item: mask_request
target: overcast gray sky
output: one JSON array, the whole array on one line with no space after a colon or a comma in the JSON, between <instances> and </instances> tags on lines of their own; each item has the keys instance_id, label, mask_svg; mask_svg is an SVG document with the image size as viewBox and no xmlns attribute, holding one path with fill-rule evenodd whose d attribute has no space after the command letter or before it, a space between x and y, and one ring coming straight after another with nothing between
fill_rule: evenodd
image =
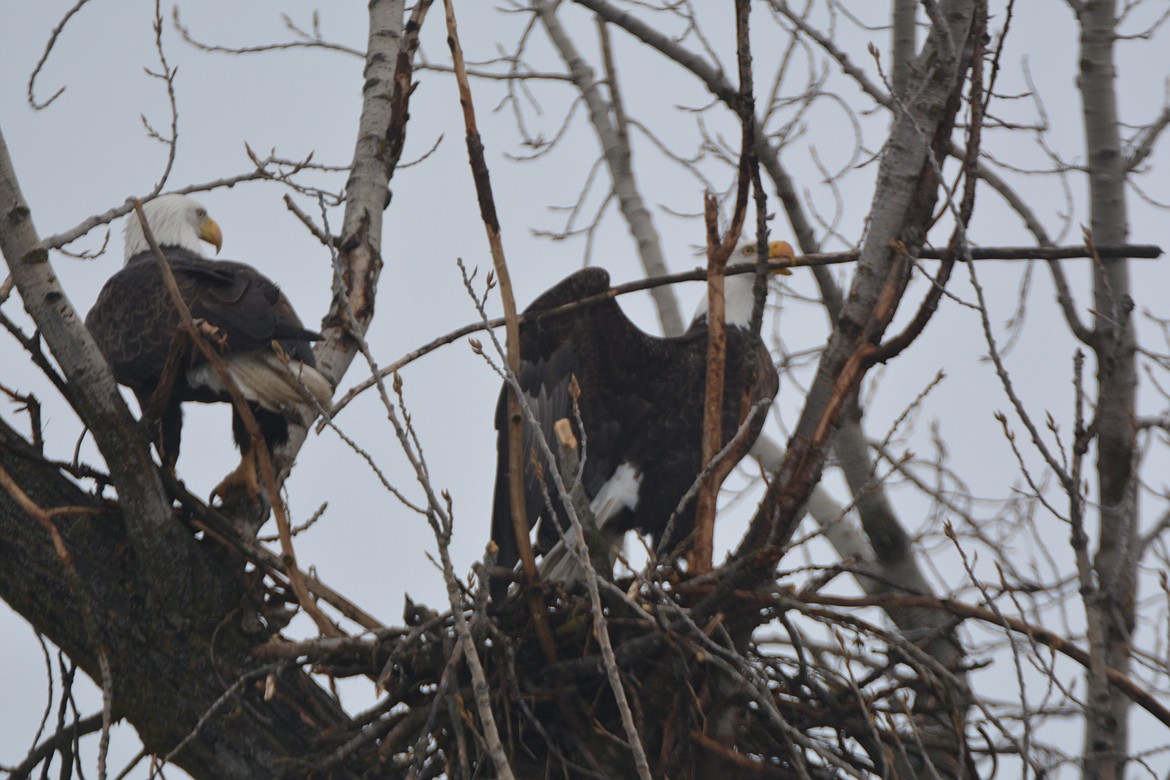
<instances>
[{"instance_id":1,"label":"overcast gray sky","mask_svg":"<svg viewBox=\"0 0 1170 780\"><path fill-rule=\"evenodd\" d=\"M171 123L164 89L142 69L158 69L149 2L91 3L66 28L36 85L38 99L67 87L55 104L37 113L26 102L27 79L69 3L0 0L0 123L41 236L53 234L151 189L162 170L166 149L145 136L140 114L161 130ZM344 167L351 159L361 94L361 59L340 52L293 50L238 58L200 52L178 40L165 5L165 56L178 67L179 145L168 190L238 173L249 167L244 148ZM369 343L382 364L475 318L455 265L456 257L485 270L491 265L467 168L457 96L448 74L419 72L404 161L428 158L395 173L385 232L385 266ZM423 554L435 546L425 522L392 499L362 460L329 432L309 438L288 487L292 516L302 521L326 501L330 506L314 530L298 538L298 558L385 623L400 621L403 592L439 608L445 600L441 576ZM896 446L927 454L932 448L928 423L937 417L954 465L979 497L1006 499L1019 475L990 415L1007 404L988 364L976 314L949 301L918 344L867 384L870 434L878 438L941 368L948 377L932 394L913 437ZM473 85L519 305L583 263L584 240L552 242L533 233L560 230L566 215L549 207L572 205L597 155L597 143L579 108L563 142L547 157L524 163L507 156L530 156L505 105L503 82L476 80ZM406 396L436 484L454 495L456 563L465 572L487 542L494 460L492 417L499 381L461 339L404 370ZM278 185L247 183L198 196L224 229L223 257L251 263L278 281L310 327L327 311L331 273L328 254L286 209ZM997 91L1008 96L1024 94L1033 78L1049 116L1047 140L1069 163L1082 159L1074 22L1065 2L1031 0L1019 4ZM802 116L803 132L783 154L806 199L848 244L861 241L884 114L860 115L869 145L839 193L824 186L824 172L853 164L854 130L846 113L827 99ZM692 113L710 101L696 81L615 33L622 86L631 112L682 155L696 146L700 124L729 140L738 133L727 112ZM1037 412L1069 417L1073 342L1053 310L1050 281L1036 268L1027 325L1008 361L1023 398ZM0 765L18 762L30 745L46 695L41 651L27 623L0 604ZM634 135L645 199L652 208L673 271L695 267L702 224L678 215L700 211L703 185ZM182 5L182 20L202 40L234 47L289 40L280 13L308 27L314 4L202 2ZM207 493L235 463L227 408L189 408L179 473L197 493ZM1170 69L1170 37L1125 46L1119 85L1125 121L1148 122L1163 106ZM0 335L0 383L42 399L49 454L68 459L80 430L76 418L36 373L12 338ZM412 496L419 493L374 395L368 393L342 413L337 422L371 454L391 481ZM1060 243L1080 243L1080 224L1086 222L1084 181L1072 178L1069 203L1059 177L1040 176L1019 184ZM462 38L469 60L484 60L513 45L527 18L481 3L460 3ZM87 311L102 284L122 263L121 224L117 223L105 254L93 261L54 256L54 266L77 310ZM593 239L592 258L621 282L640 275L629 233L612 206ZM568 84L537 82L525 111L529 132L551 139L575 96ZM1029 236L993 194L983 192L971 234L979 244L1028 244ZM814 347L824 339L826 322L820 309L787 294L779 327L790 350ZM320 21L326 39L363 50L368 29L364 2L323 7ZM1000 329L1015 309L1022 267L991 263L978 268ZM1134 262L1138 309L1166 318L1170 276L1165 262ZM1167 214L1132 196L1132 241L1170 246ZM1027 133L1014 142L988 131L1001 161L1040 168L1047 162ZM800 410L800 387L787 379L767 430L781 441ZM887 32L840 25L851 55L868 65L865 43L887 50ZM1148 165L1161 173L1143 183L1155 200L1170 201L1170 155L1164 143ZM423 50L429 62L448 62L440 6L426 22ZM713 14L705 31L714 48L725 57L733 45L728 21ZM996 111L1023 123L1037 121L1033 101L1015 98L996 102ZM572 7L563 13L591 57L596 37L592 22ZM635 295L622 303L647 330L658 330L649 299ZM528 54L539 69L562 72L538 30ZM771 74L780 48L767 40L756 41L757 73ZM829 86L860 112L873 105L848 83L832 79ZM717 188L727 188L732 172L707 160L700 167ZM13 404L0 400L0 415L21 431L28 426ZM688 316L701 289L689 284L677 291ZM102 246L103 228L72 245L74 251ZM722 522L719 538L731 545L743 523ZM370 695L366 685L344 687L355 708ZM359 359L341 385L343 391L367 375ZM1055 544L1064 545L1068 530L1043 516ZM788 292L813 295L809 279L796 274ZM116 741L116 756L127 759L138 747L132 738ZM1071 268L1087 309L1085 264ZM822 564L833 559L827 548L812 546L807 554ZM965 272L957 272L955 294L970 299ZM791 238L786 220L776 218L772 237ZM3 310L27 325L15 296ZM318 179L337 190L344 173ZM87 440L82 457L95 463L99 456ZM98 707L90 686L82 712ZM586 203L587 214L602 204L596 192ZM315 203L299 196L301 208L316 215ZM841 241L825 238L825 249L845 249ZM1151 348L1166 350L1150 330Z\"/></svg>"}]
</instances>

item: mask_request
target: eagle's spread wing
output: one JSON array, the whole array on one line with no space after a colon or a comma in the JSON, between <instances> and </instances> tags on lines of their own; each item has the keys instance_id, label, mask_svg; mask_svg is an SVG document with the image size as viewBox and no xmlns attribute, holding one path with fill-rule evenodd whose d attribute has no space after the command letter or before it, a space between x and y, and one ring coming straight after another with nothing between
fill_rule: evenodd
<instances>
[{"instance_id":1,"label":"eagle's spread wing","mask_svg":"<svg viewBox=\"0 0 1170 780\"><path fill-rule=\"evenodd\" d=\"M587 495L593 497L619 466L636 430L653 409L633 379L643 371L652 370L647 362L653 357L648 336L633 325L612 298L562 314L538 318L521 325L521 366L518 380L544 437L556 453L553 426L559 419L569 418L581 443L584 467L583 486ZM558 542L567 521L531 426L525 426L525 503L529 528L541 520L536 546L539 551L546 551ZM517 562L519 553L511 515L509 449L507 426L507 389L501 391L496 416L498 464L493 510L492 537L499 547L497 562L508 568ZM609 275L603 268L588 268L573 274L540 296L524 313L528 316L609 291ZM556 509L554 522L547 507L533 461L541 463L548 492ZM569 386L575 375L579 389L578 412L586 427L582 432L576 423Z\"/></svg>"},{"instance_id":2,"label":"eagle's spread wing","mask_svg":"<svg viewBox=\"0 0 1170 780\"><path fill-rule=\"evenodd\" d=\"M693 502L680 512L670 539L662 539L672 514L701 471L701 436L705 390L707 329L702 321L681 337L657 338L644 333L631 323L611 297L597 304L523 323L520 334L521 358L519 382L545 441L554 442L553 426L561 418L570 418L582 447L583 485L600 530L613 540L632 528L650 535L668 550L694 528ZM576 564L563 545L556 546L568 521L548 473L551 468L536 448L536 433L526 425L524 466L527 527L540 523L535 548L545 555L541 570L552 579L575 579ZM723 415L723 440L729 442L753 402L774 397L779 381L766 349L757 341L750 358L754 363L752 385L743 388L744 360L752 343L745 331L729 327ZM518 561L518 545L511 516L507 397L502 391L497 408L498 460L491 536L498 546L497 563L510 568ZM524 312L527 316L609 290L609 277L601 268L578 271L541 296ZM742 456L760 432L765 416L757 415L735 460ZM578 408L582 424L576 424L568 386L575 375L580 389ZM492 583L492 600L500 603L507 584L498 579ZM548 509L537 474L543 471L553 510Z\"/></svg>"}]
</instances>

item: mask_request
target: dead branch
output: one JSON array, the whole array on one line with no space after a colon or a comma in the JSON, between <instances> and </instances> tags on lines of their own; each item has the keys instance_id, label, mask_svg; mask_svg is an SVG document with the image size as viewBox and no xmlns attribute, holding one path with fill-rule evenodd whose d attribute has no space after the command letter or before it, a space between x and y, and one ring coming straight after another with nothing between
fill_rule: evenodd
<instances>
[{"instance_id":1,"label":"dead branch","mask_svg":"<svg viewBox=\"0 0 1170 780\"><path fill-rule=\"evenodd\" d=\"M466 140L471 170L480 209L481 218L488 240L495 273L505 314L506 348L505 356L509 373L518 376L521 363L519 321L509 273L500 234L500 227L481 139L478 131L473 101L455 23L453 6L448 0L444 0L447 11L448 36L466 131ZM543 601L534 586L538 580L533 550L531 545L524 486L526 459L524 443L524 424L520 409L519 390L508 390L509 496L514 534L527 585L525 593L546 653L552 653L553 644L543 625ZM556 657L550 654L547 659L551 661Z\"/></svg>"},{"instance_id":2,"label":"dead branch","mask_svg":"<svg viewBox=\"0 0 1170 780\"><path fill-rule=\"evenodd\" d=\"M741 127L741 146L735 199L728 234L720 241L715 198L707 194L704 206L708 261L708 332L702 450L702 461L705 468L721 449L724 397L727 392L725 372L727 344L723 288L723 279L730 255L739 242L747 211L748 197L754 179L758 197L764 195L759 188L759 175L752 150L755 145L755 103L752 77L749 21L750 5L738 0L735 5L736 45L740 91L737 105ZM702 484L696 499L695 532L688 559L689 570L696 576L711 572L714 540L714 519L718 489L730 471L732 461L725 461ZM766 234L757 237L757 261L755 265L757 284L766 289L763 278L767 245ZM757 300L754 305L752 322L756 335L762 322L762 302ZM734 379L750 383L751 358L744 358L745 375ZM750 341L744 352L748 356L754 354L756 343Z\"/></svg>"}]
</instances>

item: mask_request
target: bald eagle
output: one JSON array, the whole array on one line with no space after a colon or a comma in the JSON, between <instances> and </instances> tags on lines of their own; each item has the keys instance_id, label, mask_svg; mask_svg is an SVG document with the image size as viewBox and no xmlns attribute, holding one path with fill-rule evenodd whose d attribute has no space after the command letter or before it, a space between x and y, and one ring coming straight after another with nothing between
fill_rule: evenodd
<instances>
[{"instance_id":1,"label":"bald eagle","mask_svg":"<svg viewBox=\"0 0 1170 780\"><path fill-rule=\"evenodd\" d=\"M700 473L707 342L707 300L705 295L688 331L679 337L659 338L644 333L627 318L613 298L563 314L525 321L520 330L521 364L518 381L547 441L552 442L555 423L568 417L581 444L582 484L598 529L608 546L632 529L650 536L660 551L670 551L692 532L695 520L693 499L678 515L669 538L663 538L671 516ZM761 400L771 401L778 391L778 377L766 348L759 342L748 355L754 276L740 273L725 279L725 321L727 325L727 358L722 427L724 445L736 434L747 411ZM525 504L530 529L539 523L534 550L543 555L541 571L546 580L567 581L582 579L579 563L560 538L571 529L531 430L525 428ZM510 569L520 556L511 513L507 393L505 384L497 405L498 455L491 537L498 547L497 563ZM598 267L576 272L537 298L525 311L525 317L610 290L609 273ZM752 419L740 457L759 435L765 416L757 413ZM550 517L534 462L541 462L556 519ZM493 604L502 603L508 582L499 577L490 585ZM770 258L793 257L793 250L786 242L769 245ZM575 419L569 378L577 377L580 426ZM742 387L745 360L755 361L751 387Z\"/></svg>"},{"instance_id":2,"label":"bald eagle","mask_svg":"<svg viewBox=\"0 0 1170 780\"><path fill-rule=\"evenodd\" d=\"M289 302L275 283L247 264L206 258L200 242L212 243L218 252L223 242L220 228L199 203L184 195L163 195L145 204L142 210L193 317L214 335L230 374L250 406L269 450L288 440L287 410L314 400L326 405L333 391L329 380L316 369L310 343L321 336L305 328ZM219 375L198 351L179 341L179 315L165 289L160 268L150 249L137 216L131 213L124 226L125 266L106 282L85 322L118 382L133 389L145 416L172 353L181 360L168 397L155 400L160 410L155 440L164 466L172 471L179 455L182 421L181 402L230 402L230 396ZM254 501L260 493L250 438L239 412L233 408L233 435L242 455L241 465L213 493L221 498L241 486Z\"/></svg>"}]
</instances>

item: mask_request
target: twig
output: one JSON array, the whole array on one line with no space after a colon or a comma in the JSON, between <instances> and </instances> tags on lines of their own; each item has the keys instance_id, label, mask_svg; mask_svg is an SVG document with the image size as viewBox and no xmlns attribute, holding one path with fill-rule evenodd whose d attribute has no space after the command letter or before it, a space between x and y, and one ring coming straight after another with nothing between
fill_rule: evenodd
<instances>
[{"instance_id":1,"label":"twig","mask_svg":"<svg viewBox=\"0 0 1170 780\"><path fill-rule=\"evenodd\" d=\"M312 218L307 215L295 202L290 195L286 193L283 199L287 207L324 246L336 245L337 238L333 236L328 235L313 222Z\"/></svg>"},{"instance_id":2,"label":"twig","mask_svg":"<svg viewBox=\"0 0 1170 780\"><path fill-rule=\"evenodd\" d=\"M771 404L771 399L764 399L759 401L748 411L738 429L723 448L711 458L679 501L669 518L661 537L663 542L672 538L677 519L701 487L715 470L719 468L731 453L739 449L758 415L764 412ZM669 560L678 555L680 546L686 541L682 539L672 550L660 549L655 551L655 560Z\"/></svg>"},{"instance_id":3,"label":"twig","mask_svg":"<svg viewBox=\"0 0 1170 780\"><path fill-rule=\"evenodd\" d=\"M341 653L368 654L377 649L380 643L388 639L399 638L410 632L405 628L394 628L377 631L377 636L372 639L345 636L341 637L320 637L299 641L271 640L250 650L250 657L254 659L319 660Z\"/></svg>"},{"instance_id":4,"label":"twig","mask_svg":"<svg viewBox=\"0 0 1170 780\"><path fill-rule=\"evenodd\" d=\"M318 49L337 52L362 58L366 56L365 52L345 45L324 40L320 35L309 36L293 26L290 20L286 17L286 24L302 36L303 40L258 45L245 47L233 47L204 43L194 38L189 28L180 21L179 5L175 4L172 13L172 22L184 41L203 52L236 55L243 55L295 49Z\"/></svg>"},{"instance_id":5,"label":"twig","mask_svg":"<svg viewBox=\"0 0 1170 780\"><path fill-rule=\"evenodd\" d=\"M35 97L34 90L36 80L52 51L60 35L70 20L90 0L78 0L64 15L58 24L53 30L42 54L35 66L30 76L27 89L27 100L32 107L37 110L42 110L46 108L58 98L65 91L66 87L62 86L47 99L43 102L38 102Z\"/></svg>"},{"instance_id":6,"label":"twig","mask_svg":"<svg viewBox=\"0 0 1170 780\"><path fill-rule=\"evenodd\" d=\"M41 240L40 245L46 249L59 249L83 236L96 227L109 223L133 211L135 202L139 200L147 202L153 197L141 198L134 196L129 198L120 205L104 212L87 218L74 227L60 233L49 236ZM221 178L172 190L175 194L188 194L208 191L223 187L230 187L243 182L258 180L274 180L283 181L300 170L304 163L299 163L289 171L275 173L267 170L266 166L276 162L275 158L270 157L259 161L256 168L250 172Z\"/></svg>"},{"instance_id":7,"label":"twig","mask_svg":"<svg viewBox=\"0 0 1170 780\"><path fill-rule=\"evenodd\" d=\"M36 745L20 763L13 767L5 769L10 780L22 780L30 776L32 770L44 760L79 737L94 733L103 728L104 714L99 712L70 724Z\"/></svg>"},{"instance_id":8,"label":"twig","mask_svg":"<svg viewBox=\"0 0 1170 780\"><path fill-rule=\"evenodd\" d=\"M102 699L102 708L101 713L102 723L97 762L98 780L106 780L106 769L110 739L110 731L113 720L112 710L113 706L113 688L112 673L107 652L104 647L99 647L97 653L101 679Z\"/></svg>"},{"instance_id":9,"label":"twig","mask_svg":"<svg viewBox=\"0 0 1170 780\"><path fill-rule=\"evenodd\" d=\"M170 137L164 137L152 128L145 116L141 114L141 120L149 135L167 146L168 150L167 158L160 176L148 197L153 197L160 193L170 175L175 161L179 136L178 129L178 111L174 85L177 68L171 68L167 60L163 44L162 35L163 24L161 12L161 0L155 0L154 9L154 20L152 24L155 40L155 46L161 68L158 74L146 68L147 75L162 80L165 84L171 118Z\"/></svg>"},{"instance_id":10,"label":"twig","mask_svg":"<svg viewBox=\"0 0 1170 780\"><path fill-rule=\"evenodd\" d=\"M0 310L0 323L18 342L29 354L34 364L38 366L63 397L69 398L68 387L66 381L58 372L41 348L39 334L31 338Z\"/></svg>"},{"instance_id":11,"label":"twig","mask_svg":"<svg viewBox=\"0 0 1170 780\"><path fill-rule=\"evenodd\" d=\"M303 523L290 529L293 537L302 532L307 530L321 518L328 507L328 502L323 502L313 514ZM279 535L275 536L269 536L257 537L257 541L264 542L268 542L279 541Z\"/></svg>"},{"instance_id":12,"label":"twig","mask_svg":"<svg viewBox=\"0 0 1170 780\"><path fill-rule=\"evenodd\" d=\"M197 737L200 732L215 714L232 700L243 688L249 682L273 674L279 674L293 665L288 661L280 661L253 669L244 673L221 694L219 698L208 707L188 734L163 757L160 762L152 767L148 780L152 779L161 772L162 766L168 763L192 741Z\"/></svg>"},{"instance_id":13,"label":"twig","mask_svg":"<svg viewBox=\"0 0 1170 780\"><path fill-rule=\"evenodd\" d=\"M28 413L30 424L30 437L33 448L39 453L43 454L44 444L41 407L39 400L32 393L22 394L0 383L0 392L6 395L13 401L22 405L15 411Z\"/></svg>"},{"instance_id":14,"label":"twig","mask_svg":"<svg viewBox=\"0 0 1170 780\"><path fill-rule=\"evenodd\" d=\"M218 523L214 528L196 520L193 525L203 531L212 535L226 545L240 550L253 562L290 579L289 567L283 558L263 547L249 536L239 533L233 524L226 522ZM317 578L298 570L299 577L304 581L308 591L336 609L348 619L368 630L378 631L386 629L385 625ZM205 512L211 509L189 494L181 499L185 504L198 506ZM232 530L225 534L224 524ZM338 639L343 637L330 637Z\"/></svg>"}]
</instances>

